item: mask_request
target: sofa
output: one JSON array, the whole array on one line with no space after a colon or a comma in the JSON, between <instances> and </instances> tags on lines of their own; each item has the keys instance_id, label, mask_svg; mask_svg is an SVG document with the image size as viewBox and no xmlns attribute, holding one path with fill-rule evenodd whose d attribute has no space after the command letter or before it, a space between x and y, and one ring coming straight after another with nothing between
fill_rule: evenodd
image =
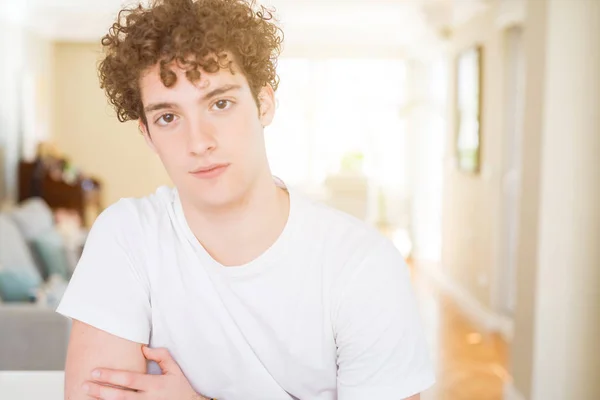
<instances>
[{"instance_id":1,"label":"sofa","mask_svg":"<svg viewBox=\"0 0 600 400\"><path fill-rule=\"evenodd\" d=\"M20 204L0 212L0 371L63 370L64 368L71 321L56 313L55 310L75 266L85 239L85 231L77 229L77 239L73 239L72 229L67 229L57 223L57 215L41 198L31 198Z\"/></svg>"}]
</instances>

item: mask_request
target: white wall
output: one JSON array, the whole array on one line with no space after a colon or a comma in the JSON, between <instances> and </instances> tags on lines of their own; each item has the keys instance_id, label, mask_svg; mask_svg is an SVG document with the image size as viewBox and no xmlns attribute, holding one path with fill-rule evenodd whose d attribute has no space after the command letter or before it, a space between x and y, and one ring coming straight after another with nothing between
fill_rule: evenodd
<instances>
[{"instance_id":1,"label":"white wall","mask_svg":"<svg viewBox=\"0 0 600 400\"><path fill-rule=\"evenodd\" d=\"M100 86L97 73L97 64L102 52L99 44L56 43L54 50L54 78L56 90L53 98L54 110L52 137L60 151L64 153L74 164L85 172L99 178L103 184L103 203L106 207L123 197L147 195L154 192L158 186L170 184L170 180L158 158L146 145L135 122L120 123Z\"/></svg>"},{"instance_id":2,"label":"white wall","mask_svg":"<svg viewBox=\"0 0 600 400\"><path fill-rule=\"evenodd\" d=\"M501 184L503 129L503 64L502 32L496 24L497 2L491 2L488 9L455 29L451 38L449 60L449 94L448 123L444 184L442 260L444 273L487 309L491 309L491 281L496 260L496 246L500 223L499 203L501 198ZM481 123L481 172L477 174L464 173L457 169L455 137L457 125L456 104L457 74L456 59L462 51L476 45L482 46Z\"/></svg>"},{"instance_id":3,"label":"white wall","mask_svg":"<svg viewBox=\"0 0 600 400\"><path fill-rule=\"evenodd\" d=\"M596 0L580 0L576 2L549 0L547 18L545 94L542 100L544 105L541 153L542 157L537 286L534 338L534 351L532 400L587 399L599 399L600 394L598 338L600 334L600 225L600 66L600 3Z\"/></svg>"},{"instance_id":4,"label":"white wall","mask_svg":"<svg viewBox=\"0 0 600 400\"><path fill-rule=\"evenodd\" d=\"M0 63L0 201L14 202L17 196L17 173L18 161L24 154L32 158L37 140L48 136L52 115L50 111L52 87L52 43L25 28L19 18L9 18L5 10L0 10L0 53L2 57Z\"/></svg>"},{"instance_id":5,"label":"white wall","mask_svg":"<svg viewBox=\"0 0 600 400\"><path fill-rule=\"evenodd\" d=\"M0 64L0 117L0 159L1 163L0 168L1 173L0 182L0 200L14 200L16 196L16 169L18 160L20 123L19 116L19 80L24 62L24 49L23 43L25 34L24 29L13 21L0 20L0 53L2 57Z\"/></svg>"}]
</instances>

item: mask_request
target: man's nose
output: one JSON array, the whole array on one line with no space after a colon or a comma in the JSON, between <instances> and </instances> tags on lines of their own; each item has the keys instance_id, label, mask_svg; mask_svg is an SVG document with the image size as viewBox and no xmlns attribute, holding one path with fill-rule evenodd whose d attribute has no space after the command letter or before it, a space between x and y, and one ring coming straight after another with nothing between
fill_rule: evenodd
<instances>
[{"instance_id":1,"label":"man's nose","mask_svg":"<svg viewBox=\"0 0 600 400\"><path fill-rule=\"evenodd\" d=\"M216 130L214 125L208 122L199 121L195 121L190 128L188 136L188 148L191 154L202 155L212 151L216 146Z\"/></svg>"}]
</instances>

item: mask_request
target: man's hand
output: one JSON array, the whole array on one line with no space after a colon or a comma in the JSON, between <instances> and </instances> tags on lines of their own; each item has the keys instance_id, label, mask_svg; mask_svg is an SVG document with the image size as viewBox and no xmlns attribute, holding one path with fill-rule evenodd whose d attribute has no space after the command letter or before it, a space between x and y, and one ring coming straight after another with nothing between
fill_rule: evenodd
<instances>
[{"instance_id":1,"label":"man's hand","mask_svg":"<svg viewBox=\"0 0 600 400\"><path fill-rule=\"evenodd\" d=\"M165 348L153 349L143 345L142 350L146 359L157 362L162 370L162 375L155 375L101 368L95 369L92 373L91 380L85 382L83 389L85 393L95 399L108 400L116 399L123 400L170 400L174 399L189 400L207 400L196 393L178 365Z\"/></svg>"}]
</instances>

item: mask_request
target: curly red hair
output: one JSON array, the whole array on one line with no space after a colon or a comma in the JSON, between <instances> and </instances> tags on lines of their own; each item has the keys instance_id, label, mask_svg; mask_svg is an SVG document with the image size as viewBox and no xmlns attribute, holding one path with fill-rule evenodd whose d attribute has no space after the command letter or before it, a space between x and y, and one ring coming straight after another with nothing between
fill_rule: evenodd
<instances>
[{"instance_id":1,"label":"curly red hair","mask_svg":"<svg viewBox=\"0 0 600 400\"><path fill-rule=\"evenodd\" d=\"M258 93L263 86L270 84L276 91L279 81L276 71L277 59L281 51L283 32L273 22L273 12L261 6L256 9L254 1L238 0L156 0L147 9L140 4L134 8L123 9L107 34L102 39L106 57L99 64L100 83L121 122L140 119L146 124L140 92L139 82L142 72L160 62L160 77L165 87L173 87L178 77L169 67L174 63L186 70L186 77L192 82L199 81L202 71L216 72L221 68L231 68L233 62L243 72L258 105Z\"/></svg>"}]
</instances>

